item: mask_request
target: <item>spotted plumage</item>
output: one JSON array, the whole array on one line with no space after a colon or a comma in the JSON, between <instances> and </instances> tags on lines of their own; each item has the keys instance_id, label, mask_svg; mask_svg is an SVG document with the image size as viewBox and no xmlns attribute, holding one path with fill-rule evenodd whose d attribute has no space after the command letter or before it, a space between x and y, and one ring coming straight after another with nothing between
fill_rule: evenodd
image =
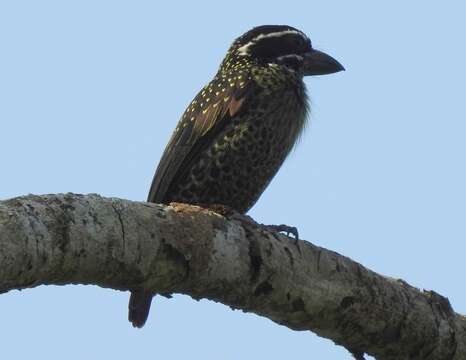
<instances>
[{"instance_id":1,"label":"spotted plumage","mask_svg":"<svg viewBox=\"0 0 466 360\"><path fill-rule=\"evenodd\" d=\"M150 201L165 203L173 201L201 204L223 204L243 213L253 205L277 171L304 125L307 108L305 90L301 80L297 75L291 76L282 73L279 68L273 69L254 69L246 65L239 69L233 69L217 75L196 97L185 112L163 156L153 183L149 197ZM283 97L282 101L273 103L272 99L277 99ZM288 122L289 115L296 121Z\"/></svg>"},{"instance_id":2,"label":"spotted plumage","mask_svg":"<svg viewBox=\"0 0 466 360\"><path fill-rule=\"evenodd\" d=\"M254 204L272 179L295 144L305 126L308 107L303 76L325 74L343 70L342 66L331 57L312 48L311 42L305 34L294 28L282 25L266 25L254 28L234 41L213 80L201 90L183 114L162 156L151 186L148 201L158 203L181 202L196 204L218 204L230 207L241 213L247 212ZM129 317L134 326L143 326L148 313L152 294L139 289L132 292Z\"/></svg>"}]
</instances>

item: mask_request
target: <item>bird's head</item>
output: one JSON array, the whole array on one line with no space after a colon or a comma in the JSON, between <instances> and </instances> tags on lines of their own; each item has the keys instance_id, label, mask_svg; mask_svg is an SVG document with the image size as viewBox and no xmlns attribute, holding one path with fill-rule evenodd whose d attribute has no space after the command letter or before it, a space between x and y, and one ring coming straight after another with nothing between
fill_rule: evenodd
<instances>
[{"instance_id":1,"label":"bird's head","mask_svg":"<svg viewBox=\"0 0 466 360\"><path fill-rule=\"evenodd\" d=\"M302 32L290 26L282 25L264 25L253 28L235 40L230 48L226 57L222 64L222 68L228 68L229 69L249 63L253 63L262 66L266 66L277 65L298 73L303 76L328 74L338 72L345 69L340 63L330 56L313 48L310 39Z\"/></svg>"}]
</instances>

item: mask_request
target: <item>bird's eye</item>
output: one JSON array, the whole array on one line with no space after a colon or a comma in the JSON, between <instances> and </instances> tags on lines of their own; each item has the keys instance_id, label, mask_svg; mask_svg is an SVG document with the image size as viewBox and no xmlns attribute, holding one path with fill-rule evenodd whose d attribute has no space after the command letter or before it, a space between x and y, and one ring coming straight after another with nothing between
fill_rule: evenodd
<instances>
[{"instance_id":1,"label":"bird's eye","mask_svg":"<svg viewBox=\"0 0 466 360\"><path fill-rule=\"evenodd\" d=\"M292 38L292 44L295 52L300 53L308 51L312 46L310 42L311 41L297 36Z\"/></svg>"}]
</instances>

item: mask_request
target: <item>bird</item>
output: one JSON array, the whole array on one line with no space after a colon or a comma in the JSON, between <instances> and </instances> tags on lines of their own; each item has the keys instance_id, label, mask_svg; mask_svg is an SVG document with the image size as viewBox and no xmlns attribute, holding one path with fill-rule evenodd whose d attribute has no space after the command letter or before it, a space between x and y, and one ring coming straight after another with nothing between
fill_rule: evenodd
<instances>
[{"instance_id":1,"label":"bird","mask_svg":"<svg viewBox=\"0 0 466 360\"><path fill-rule=\"evenodd\" d=\"M306 125L309 108L306 88L302 78L307 76L331 74L344 70L343 66L331 56L314 48L308 35L289 25L261 25L253 28L234 40L213 79L198 92L181 117L164 151L155 173L148 197L147 202L166 204L177 202L201 205L221 204L244 215L255 204L301 136ZM134 327L142 327L147 319L154 294L143 288L136 288L131 291L128 318Z\"/></svg>"}]
</instances>

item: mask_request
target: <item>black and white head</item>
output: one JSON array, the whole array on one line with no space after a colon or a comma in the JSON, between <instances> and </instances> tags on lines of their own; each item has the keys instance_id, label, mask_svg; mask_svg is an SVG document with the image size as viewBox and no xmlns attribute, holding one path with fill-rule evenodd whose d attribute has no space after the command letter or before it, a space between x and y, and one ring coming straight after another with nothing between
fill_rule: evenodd
<instances>
[{"instance_id":1,"label":"black and white head","mask_svg":"<svg viewBox=\"0 0 466 360\"><path fill-rule=\"evenodd\" d=\"M231 66L235 63L253 62L263 66L277 65L282 66L289 70L302 74L303 76L314 75L321 75L333 73L345 70L340 63L330 56L313 48L310 40L304 33L297 29L290 26L282 25L262 25L254 28L239 37L232 45L224 62L224 64Z\"/></svg>"}]
</instances>

